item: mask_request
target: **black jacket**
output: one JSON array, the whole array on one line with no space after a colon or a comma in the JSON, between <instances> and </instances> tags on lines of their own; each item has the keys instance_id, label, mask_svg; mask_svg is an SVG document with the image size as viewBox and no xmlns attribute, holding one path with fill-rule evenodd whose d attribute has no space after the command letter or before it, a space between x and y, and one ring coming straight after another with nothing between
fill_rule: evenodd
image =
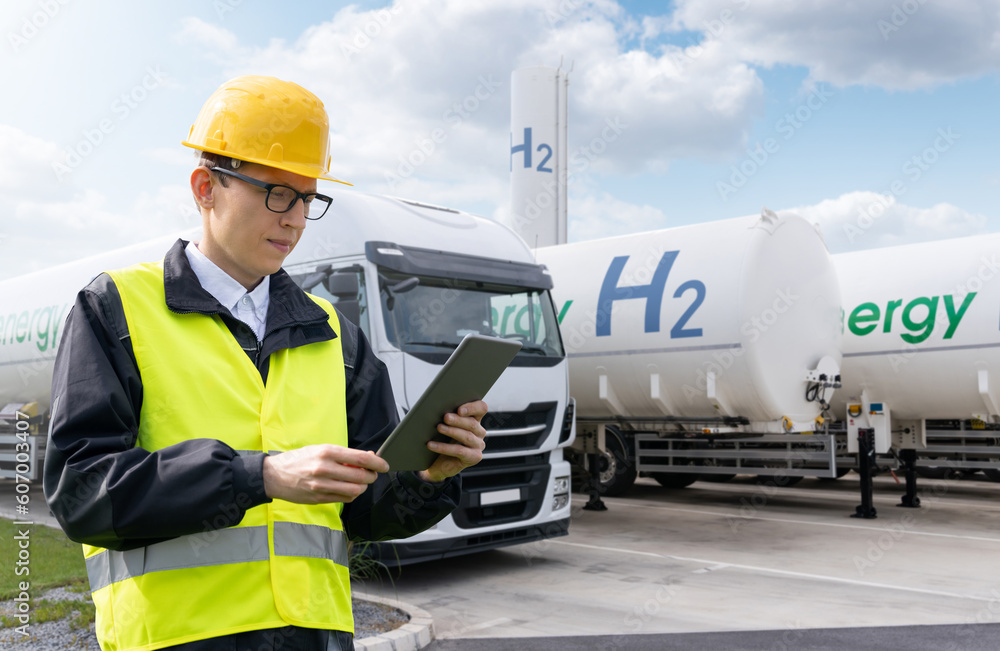
<instances>
[{"instance_id":1,"label":"black jacket","mask_svg":"<svg viewBox=\"0 0 1000 651\"><path fill-rule=\"evenodd\" d=\"M54 368L50 435L45 459L43 484L47 502L66 534L73 540L115 550L128 550L179 536L238 524L248 509L269 501L263 489L263 454L243 456L205 431L205 438L189 440L152 453L136 446L143 391L118 290L109 275L101 274L79 293L65 325ZM260 345L251 329L236 318L201 286L184 253L185 241L179 239L164 257L164 279L167 308L179 313L219 314L266 381L271 353L336 338L325 313L281 269L270 277L269 304L265 333ZM427 484L411 472L382 474L359 498L345 506L341 519L351 540L385 540L410 536L433 525L457 507L462 486L458 476L439 484ZM350 447L376 450L399 421L388 374L357 325L341 317L341 339L345 364L347 421ZM197 363L197 354L191 354L188 363Z\"/></svg>"}]
</instances>

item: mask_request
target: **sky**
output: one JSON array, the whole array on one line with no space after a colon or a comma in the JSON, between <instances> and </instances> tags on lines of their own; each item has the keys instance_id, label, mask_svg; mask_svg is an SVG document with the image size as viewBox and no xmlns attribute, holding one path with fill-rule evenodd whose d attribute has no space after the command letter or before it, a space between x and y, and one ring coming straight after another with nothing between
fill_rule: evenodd
<instances>
[{"instance_id":1,"label":"sky","mask_svg":"<svg viewBox=\"0 0 1000 651\"><path fill-rule=\"evenodd\" d=\"M818 225L832 253L1000 231L1000 126L1000 0L809 0L674 0L419 0L279 3L262 0L181 0L153 3L95 0L6 0L0 9L0 70L4 90L0 116L0 280L195 226L200 223L187 184L194 153L180 144L208 96L227 79L243 74L267 74L297 82L319 95L331 116L332 173L353 183L357 191L399 196L452 207L504 222L509 213L510 73L520 67L540 65L569 68L569 154L587 147L611 119L624 126L621 133L568 188L569 240L578 241L757 214L762 207L798 213ZM400 174L400 160L437 128L448 135L412 173ZM445 120L448 110L477 92L485 98L461 121Z\"/></svg>"}]
</instances>

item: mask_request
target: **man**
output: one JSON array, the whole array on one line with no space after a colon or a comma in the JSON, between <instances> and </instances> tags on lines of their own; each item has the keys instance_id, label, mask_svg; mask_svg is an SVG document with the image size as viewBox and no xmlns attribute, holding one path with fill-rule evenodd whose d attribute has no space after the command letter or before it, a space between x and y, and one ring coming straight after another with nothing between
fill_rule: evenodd
<instances>
[{"instance_id":1,"label":"man","mask_svg":"<svg viewBox=\"0 0 1000 651\"><path fill-rule=\"evenodd\" d=\"M381 540L412 535L433 525L457 506L461 488L458 473L481 459L485 433L480 423L487 406L480 401L464 405L437 427L451 442L427 444L439 455L431 467L418 473L390 473L386 462L373 454L398 421L388 375L360 330L322 300L303 293L280 267L310 220L322 217L331 202L316 192L316 178L329 179L328 118L319 98L297 85L269 77L241 77L224 84L206 103L184 144L203 152L189 183L203 219L203 238L197 243L178 240L162 262L103 273L79 294L67 321L54 369L52 422L43 478L48 504L70 538L83 543L97 615L97 633L103 649L353 649L346 540Z\"/></svg>"}]
</instances>

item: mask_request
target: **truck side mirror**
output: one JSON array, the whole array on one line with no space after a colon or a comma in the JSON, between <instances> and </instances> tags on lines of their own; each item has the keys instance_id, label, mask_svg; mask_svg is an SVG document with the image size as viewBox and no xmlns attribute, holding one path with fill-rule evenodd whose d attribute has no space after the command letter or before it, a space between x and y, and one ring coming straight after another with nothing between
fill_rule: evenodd
<instances>
[{"instance_id":1,"label":"truck side mirror","mask_svg":"<svg viewBox=\"0 0 1000 651\"><path fill-rule=\"evenodd\" d=\"M341 300L355 300L360 290L357 274L349 273L334 273L325 279L325 286L331 295L336 297Z\"/></svg>"}]
</instances>

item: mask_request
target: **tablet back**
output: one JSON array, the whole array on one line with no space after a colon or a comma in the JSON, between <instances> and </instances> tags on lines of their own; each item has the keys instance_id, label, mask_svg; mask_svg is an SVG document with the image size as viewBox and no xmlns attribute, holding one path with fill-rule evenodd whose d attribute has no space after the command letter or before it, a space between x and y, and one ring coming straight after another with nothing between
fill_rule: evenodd
<instances>
[{"instance_id":1,"label":"tablet back","mask_svg":"<svg viewBox=\"0 0 1000 651\"><path fill-rule=\"evenodd\" d=\"M462 404L481 399L485 396L522 347L517 341L475 334L470 334L465 337L416 402L376 454L389 462L391 470L410 470L417 471L427 469L438 455L426 448L426 443L431 440L452 441L436 431L446 413L453 412Z\"/></svg>"}]
</instances>

